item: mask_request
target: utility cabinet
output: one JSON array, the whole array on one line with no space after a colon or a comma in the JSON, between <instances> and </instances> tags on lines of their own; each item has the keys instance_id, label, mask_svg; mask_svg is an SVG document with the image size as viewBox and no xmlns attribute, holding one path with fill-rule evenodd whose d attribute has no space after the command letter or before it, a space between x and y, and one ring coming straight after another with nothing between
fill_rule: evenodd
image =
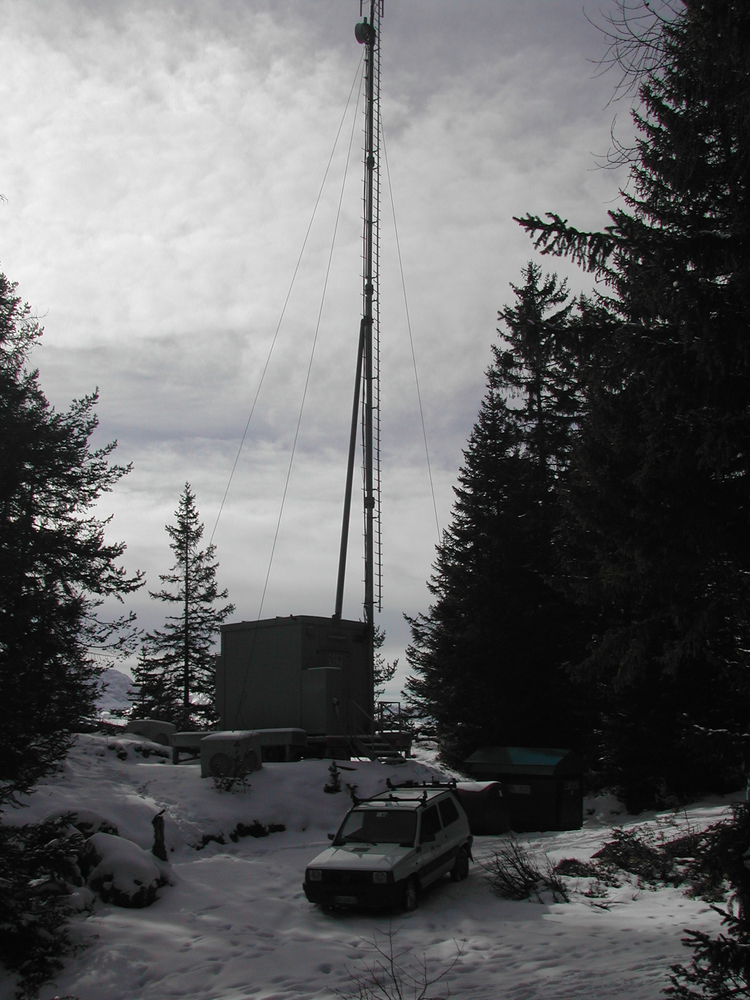
<instances>
[{"instance_id":1,"label":"utility cabinet","mask_svg":"<svg viewBox=\"0 0 750 1000\"><path fill-rule=\"evenodd\" d=\"M310 735L349 735L371 733L373 686L370 666L369 629L364 622L309 616L291 616L264 620L223 625L221 629L221 651L217 659L217 706L221 728L226 730L284 728L302 728Z\"/></svg>"}]
</instances>

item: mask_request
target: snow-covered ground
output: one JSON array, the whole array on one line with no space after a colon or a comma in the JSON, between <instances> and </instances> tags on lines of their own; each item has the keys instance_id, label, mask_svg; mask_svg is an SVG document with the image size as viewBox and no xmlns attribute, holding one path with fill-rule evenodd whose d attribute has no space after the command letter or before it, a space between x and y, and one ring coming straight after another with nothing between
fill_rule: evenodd
<instances>
[{"instance_id":1,"label":"snow-covered ground","mask_svg":"<svg viewBox=\"0 0 750 1000\"><path fill-rule=\"evenodd\" d=\"M425 892L415 913L323 912L306 901L301 884L306 863L327 844L326 833L335 829L348 807L349 793L324 794L329 762L312 760L291 764L265 764L242 792L222 792L191 763L173 766L164 758L142 755L143 741L81 735L61 769L27 799L28 807L5 814L5 822L31 822L64 810L90 810L117 827L119 834L148 851L153 843L152 817L164 808L169 880L154 904L144 909L124 909L97 899L92 910L73 919L73 939L84 947L69 959L57 980L42 990L41 999L73 997L79 1000L203 1000L333 998L336 990L352 992L356 975L376 960L374 942L386 947L389 930L403 967L426 961L430 977L450 969L429 995L491 1000L550 1000L622 997L655 1000L666 983L669 964L690 959L680 942L684 928L716 929L719 920L704 901L690 899L678 888L642 889L632 880L608 891L607 899L583 896L589 880L571 881L571 903L504 902L492 894L477 863L463 884L442 880ZM556 861L564 857L590 858L616 825L648 824L654 828L709 825L729 813L729 799L712 799L681 813L627 817L612 796L587 801L587 819L581 831L524 836L521 841ZM438 769L418 760L395 766L355 761L340 773L365 796L385 787L385 779L430 778ZM261 838L229 836L242 824L285 825L286 829ZM0 971L0 1000L13 997L15 979ZM475 842L475 856L488 856L498 839L484 836Z\"/></svg>"}]
</instances>

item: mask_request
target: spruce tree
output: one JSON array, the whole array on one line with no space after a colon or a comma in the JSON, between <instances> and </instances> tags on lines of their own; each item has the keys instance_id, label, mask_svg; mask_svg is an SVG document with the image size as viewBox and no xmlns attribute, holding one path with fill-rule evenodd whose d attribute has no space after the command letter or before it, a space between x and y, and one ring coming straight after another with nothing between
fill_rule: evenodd
<instances>
[{"instance_id":1,"label":"spruce tree","mask_svg":"<svg viewBox=\"0 0 750 1000\"><path fill-rule=\"evenodd\" d=\"M373 639L374 661L374 689L375 707L377 712L377 703L382 697L388 684L394 679L398 666L398 658L389 663L380 651L386 639L385 630L375 625Z\"/></svg>"},{"instance_id":2,"label":"spruce tree","mask_svg":"<svg viewBox=\"0 0 750 1000\"><path fill-rule=\"evenodd\" d=\"M744 728L750 703L747 680L750 657L750 537L747 527L750 462L750 204L747 197L750 172L750 6L733 0L686 1L670 22L663 22L659 61L640 86L641 107L634 117L640 133L631 172L632 186L604 233L581 233L556 216L520 220L545 252L570 255L610 285L609 297L600 304L609 316L609 335L595 346L596 377L588 380L587 412L571 476L571 524L577 525L567 573L580 598L596 604L611 621L584 666L592 674L608 679L632 706L631 724L640 728L637 741L652 744L650 770L638 779L654 786L668 771L677 772L696 725ZM638 713L645 696L663 706L646 727Z\"/></svg>"},{"instance_id":3,"label":"spruce tree","mask_svg":"<svg viewBox=\"0 0 750 1000\"><path fill-rule=\"evenodd\" d=\"M487 373L488 389L464 454L451 524L443 536L429 588L436 600L427 613L409 620L413 639L406 656L415 673L406 683L412 712L436 720L443 754L455 764L483 743L499 745L569 745L580 737L577 698L564 670L566 662L582 655L586 632L579 613L550 583L555 561L553 542L559 519L558 487L565 474L578 404L575 383L576 336L567 289L554 275L543 277L537 265L530 264L523 270L524 285L513 288L516 301L498 314L504 325L500 345L493 345L494 362Z\"/></svg>"},{"instance_id":4,"label":"spruce tree","mask_svg":"<svg viewBox=\"0 0 750 1000\"><path fill-rule=\"evenodd\" d=\"M176 613L167 617L164 628L147 634L143 642L139 663L134 669L134 679L140 687L133 704L132 716L155 715L184 729L207 726L215 721L215 673L213 649L220 626L234 610L234 605L228 604L215 608L215 602L227 599L228 590L219 591L216 579L215 545L199 548L204 531L190 484L186 483L175 514L176 524L165 526L176 561L170 572L159 576L164 588L149 593L152 599L176 606Z\"/></svg>"},{"instance_id":5,"label":"spruce tree","mask_svg":"<svg viewBox=\"0 0 750 1000\"><path fill-rule=\"evenodd\" d=\"M16 287L0 274L0 707L0 804L29 789L67 753L71 733L94 712L101 669L96 655L130 650L132 614L107 622L99 611L106 597L122 598L142 585L141 574L129 576L118 563L126 545L105 540L106 521L91 513L96 504L130 469L109 462L116 442L92 451L90 440L97 425L95 392L73 402L67 411L56 412L40 389L38 371L29 367L29 354L43 332L16 293Z\"/></svg>"},{"instance_id":6,"label":"spruce tree","mask_svg":"<svg viewBox=\"0 0 750 1000\"><path fill-rule=\"evenodd\" d=\"M181 716L180 694L173 674L166 671L164 661L153 648L151 642L151 637L147 636L142 643L138 655L138 660L133 672L135 690L131 696L132 704L129 714L133 718L148 718L171 722L179 721Z\"/></svg>"}]
</instances>

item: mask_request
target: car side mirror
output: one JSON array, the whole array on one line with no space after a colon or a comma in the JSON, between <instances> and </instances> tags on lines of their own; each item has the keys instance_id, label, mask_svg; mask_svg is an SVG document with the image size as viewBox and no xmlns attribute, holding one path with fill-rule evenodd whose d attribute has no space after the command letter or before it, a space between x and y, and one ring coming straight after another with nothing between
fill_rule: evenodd
<instances>
[{"instance_id":1,"label":"car side mirror","mask_svg":"<svg viewBox=\"0 0 750 1000\"><path fill-rule=\"evenodd\" d=\"M328 840L332 841L334 839L335 835L333 833L329 833L327 834Z\"/></svg>"}]
</instances>

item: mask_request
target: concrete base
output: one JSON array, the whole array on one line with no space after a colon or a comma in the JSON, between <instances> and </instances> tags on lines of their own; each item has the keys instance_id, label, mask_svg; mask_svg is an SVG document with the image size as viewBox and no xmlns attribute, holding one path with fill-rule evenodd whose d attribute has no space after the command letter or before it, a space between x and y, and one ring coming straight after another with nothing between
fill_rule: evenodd
<instances>
[{"instance_id":1,"label":"concrete base","mask_svg":"<svg viewBox=\"0 0 750 1000\"><path fill-rule=\"evenodd\" d=\"M262 755L261 740L258 732L250 730L215 732L205 736L200 742L201 770L201 777L239 777L260 769L262 765Z\"/></svg>"},{"instance_id":2,"label":"concrete base","mask_svg":"<svg viewBox=\"0 0 750 1000\"><path fill-rule=\"evenodd\" d=\"M176 729L175 725L165 721L150 719L144 719L142 720L130 720L125 727L124 732L142 736L151 741L164 746L170 746L170 736L175 733Z\"/></svg>"}]
</instances>

